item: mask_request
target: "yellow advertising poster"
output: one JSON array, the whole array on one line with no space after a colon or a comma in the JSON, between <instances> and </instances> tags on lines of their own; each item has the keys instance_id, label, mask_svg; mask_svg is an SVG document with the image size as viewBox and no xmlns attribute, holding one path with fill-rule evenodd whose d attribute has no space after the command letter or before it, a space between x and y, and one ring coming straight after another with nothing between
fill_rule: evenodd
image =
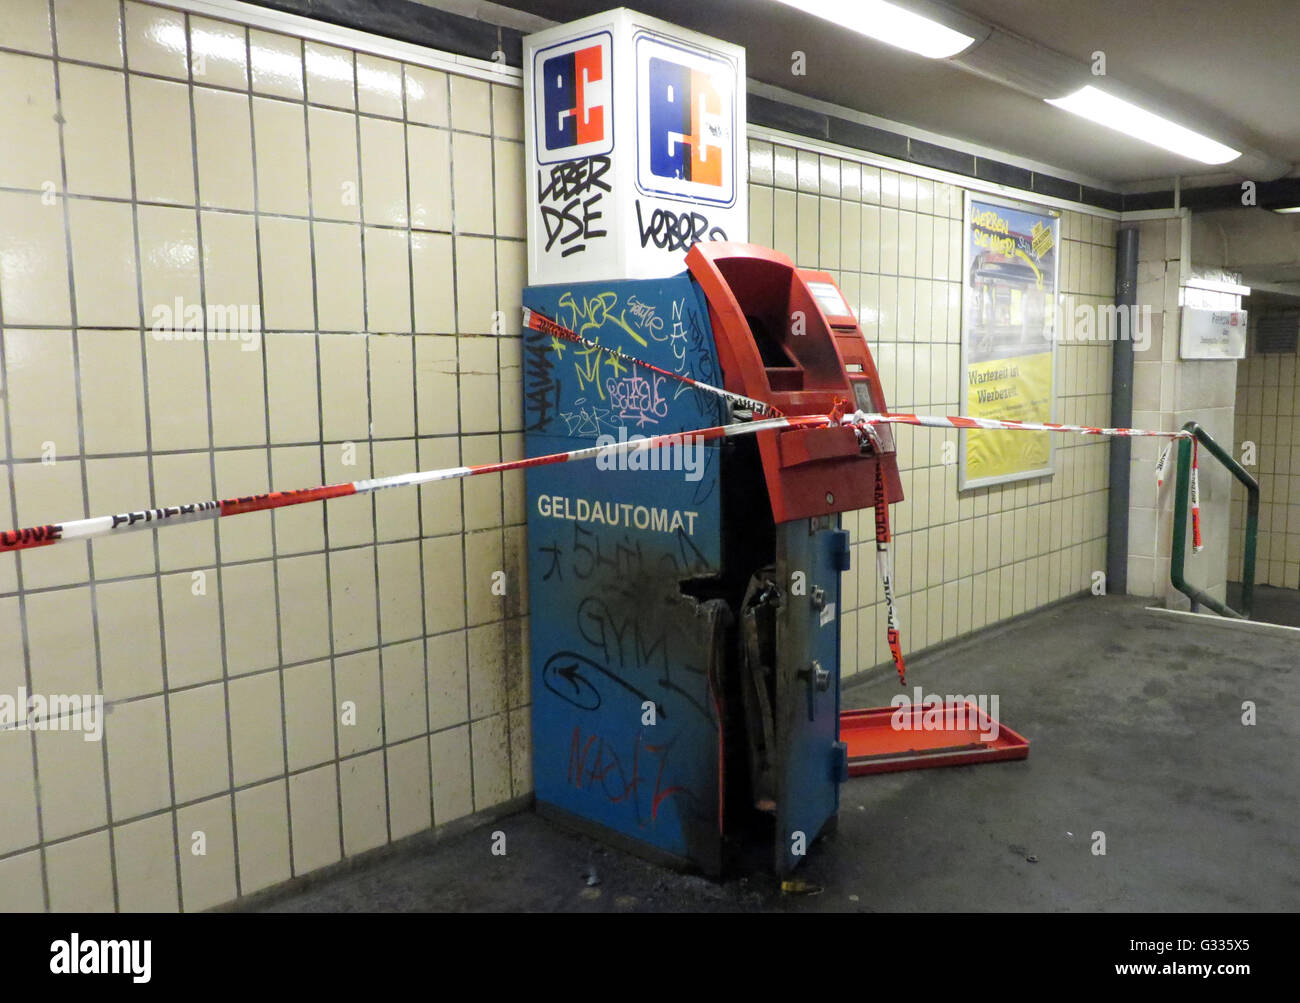
<instances>
[{"instance_id":1,"label":"yellow advertising poster","mask_svg":"<svg viewBox=\"0 0 1300 1003\"><path fill-rule=\"evenodd\" d=\"M962 363L966 391L962 397L962 413L968 417L1052 421L1059 243L1059 213L1012 201L967 195L965 277L963 302ZM1051 432L967 430L961 458L961 489L1051 474L1053 468Z\"/></svg>"}]
</instances>

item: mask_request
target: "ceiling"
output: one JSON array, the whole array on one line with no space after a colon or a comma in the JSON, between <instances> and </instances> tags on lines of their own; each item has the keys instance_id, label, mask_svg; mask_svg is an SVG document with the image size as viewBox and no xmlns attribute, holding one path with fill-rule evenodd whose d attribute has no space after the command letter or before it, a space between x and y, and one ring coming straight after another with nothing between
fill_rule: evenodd
<instances>
[{"instance_id":1,"label":"ceiling","mask_svg":"<svg viewBox=\"0 0 1300 1003\"><path fill-rule=\"evenodd\" d=\"M939 60L929 60L877 42L770 0L626 0L626 6L746 46L749 77L801 94L1060 169L1116 187L1168 187L1169 178L1223 173L1077 118L1030 97ZM1300 4L1292 0L1097 0L1049 3L1038 0L948 0L948 5L1087 64L1095 51L1105 52L1108 76L1221 141L1244 143L1290 164L1300 163L1300 61ZM565 22L618 5L618 0L496 0L500 4ZM791 75L792 51L806 53L806 76ZM1160 185L1135 184L1158 178Z\"/></svg>"}]
</instances>

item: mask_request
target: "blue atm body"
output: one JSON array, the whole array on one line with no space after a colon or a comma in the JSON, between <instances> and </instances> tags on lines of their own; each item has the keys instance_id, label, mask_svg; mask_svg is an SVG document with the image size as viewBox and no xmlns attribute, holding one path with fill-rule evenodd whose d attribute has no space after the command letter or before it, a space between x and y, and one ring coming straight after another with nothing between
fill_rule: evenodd
<instances>
[{"instance_id":1,"label":"blue atm body","mask_svg":"<svg viewBox=\"0 0 1300 1003\"><path fill-rule=\"evenodd\" d=\"M708 870L720 851L719 679L709 674L724 627L724 611L681 594L680 581L718 572L722 541L719 450L710 443L697 470L601 469L591 460L534 468L527 472L534 778L537 802L678 859L698 862ZM717 425L725 420L723 402L648 371L634 370L607 355L527 329L524 338L526 449L530 457L594 445L600 436L651 435ZM700 289L685 275L666 279L528 288L523 303L586 337L671 371L720 383L718 362Z\"/></svg>"},{"instance_id":2,"label":"blue atm body","mask_svg":"<svg viewBox=\"0 0 1300 1003\"><path fill-rule=\"evenodd\" d=\"M758 834L773 840L776 873L788 873L836 817L846 762L839 736L841 572L848 570L849 544L838 513L867 506L877 462L884 473L891 501L901 499L892 450L866 456L848 429L755 434L702 445L702 460L657 470L583 460L527 470L533 769L538 811L651 857L716 874ZM716 244L687 256L692 272L665 279L528 287L523 304L586 338L673 372L775 402L789 413L825 414L839 398L886 410L867 345L829 275L799 271L782 254L749 245ZM727 402L594 351L527 327L523 353L527 456L559 453L631 436L690 431L733 421ZM787 326L794 309L802 319L797 333Z\"/></svg>"}]
</instances>

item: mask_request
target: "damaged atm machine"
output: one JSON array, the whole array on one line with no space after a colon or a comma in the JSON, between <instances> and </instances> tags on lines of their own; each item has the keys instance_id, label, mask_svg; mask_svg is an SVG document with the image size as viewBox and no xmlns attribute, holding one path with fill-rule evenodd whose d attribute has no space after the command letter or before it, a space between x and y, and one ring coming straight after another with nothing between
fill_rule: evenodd
<instances>
[{"instance_id":1,"label":"damaged atm machine","mask_svg":"<svg viewBox=\"0 0 1300 1003\"><path fill-rule=\"evenodd\" d=\"M798 268L782 253L747 243L744 50L621 8L531 35L524 44L529 286L524 290L523 367L526 448L530 457L606 445L594 459L532 468L527 475L533 771L538 811L637 853L711 874L770 851L776 873L787 874L836 819L847 757L839 733L841 575L849 568L849 544L839 513L871 507L879 486L890 503L902 498L889 427L866 444L848 427L785 428L703 442L688 435L663 448L628 450L629 440L762 419L765 409L688 386L690 379L772 406L784 415L828 415L837 407L884 413L886 406L872 356L852 313L830 275Z\"/></svg>"}]
</instances>

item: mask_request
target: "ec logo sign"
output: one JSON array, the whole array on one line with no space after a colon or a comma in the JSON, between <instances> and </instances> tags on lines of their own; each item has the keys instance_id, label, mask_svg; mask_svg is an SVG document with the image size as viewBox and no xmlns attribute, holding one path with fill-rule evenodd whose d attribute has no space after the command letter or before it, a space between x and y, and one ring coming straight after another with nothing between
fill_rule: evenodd
<instances>
[{"instance_id":1,"label":"ec logo sign","mask_svg":"<svg viewBox=\"0 0 1300 1003\"><path fill-rule=\"evenodd\" d=\"M650 169L657 177L691 181L716 188L722 184L722 162L725 125L722 116L722 99L708 74L661 58L651 58L649 65L649 121Z\"/></svg>"},{"instance_id":2,"label":"ec logo sign","mask_svg":"<svg viewBox=\"0 0 1300 1003\"><path fill-rule=\"evenodd\" d=\"M647 194L658 194L723 205L730 205L735 199L735 93L737 69L730 61L706 52L690 50L644 36L637 38L638 86L638 187Z\"/></svg>"},{"instance_id":3,"label":"ec logo sign","mask_svg":"<svg viewBox=\"0 0 1300 1003\"><path fill-rule=\"evenodd\" d=\"M537 120L538 162L545 163L609 153L613 147L612 93L610 83L610 37L607 33L570 40L534 54L534 112Z\"/></svg>"}]
</instances>

